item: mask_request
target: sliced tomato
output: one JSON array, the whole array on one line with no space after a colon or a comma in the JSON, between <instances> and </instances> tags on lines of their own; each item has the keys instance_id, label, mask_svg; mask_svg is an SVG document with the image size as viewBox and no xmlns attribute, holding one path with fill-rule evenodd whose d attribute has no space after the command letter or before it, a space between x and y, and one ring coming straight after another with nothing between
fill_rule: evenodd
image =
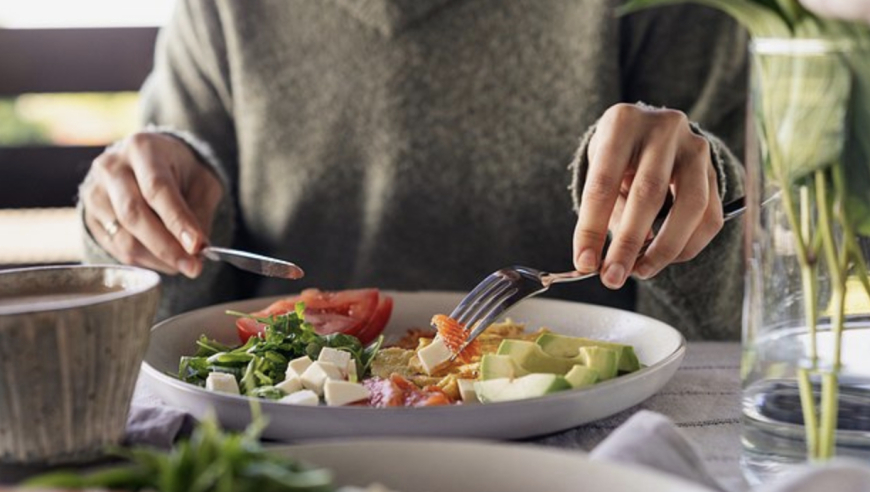
<instances>
[{"instance_id":1,"label":"sliced tomato","mask_svg":"<svg viewBox=\"0 0 870 492\"><path fill-rule=\"evenodd\" d=\"M378 305L368 322L356 335L364 346L369 344L381 334L386 326L392 313L393 305L393 299L389 296L381 295Z\"/></svg>"},{"instance_id":2,"label":"sliced tomato","mask_svg":"<svg viewBox=\"0 0 870 492\"><path fill-rule=\"evenodd\" d=\"M261 336L265 330L265 325L250 318L237 318L236 323L237 334L242 344L247 343L248 339L253 336ZM257 313L251 313L255 315Z\"/></svg>"},{"instance_id":3,"label":"sliced tomato","mask_svg":"<svg viewBox=\"0 0 870 492\"><path fill-rule=\"evenodd\" d=\"M266 325L251 318L237 318L236 323L237 333L243 345L252 336L261 336L265 331ZM300 299L298 295L293 297L279 300L270 305L265 309L256 312L250 313L253 317L263 318L275 315L282 315L294 310L297 301Z\"/></svg>"},{"instance_id":4,"label":"sliced tomato","mask_svg":"<svg viewBox=\"0 0 870 492\"><path fill-rule=\"evenodd\" d=\"M336 333L342 333L356 336L361 325L360 321L348 316L336 313L326 312L308 313L306 308L305 320L312 324L319 335L326 335Z\"/></svg>"},{"instance_id":5,"label":"sliced tomato","mask_svg":"<svg viewBox=\"0 0 870 492\"><path fill-rule=\"evenodd\" d=\"M377 288L336 291L323 291L316 289L306 289L301 294L276 301L265 309L251 314L258 317L284 314L295 309L296 302L305 302L305 319L314 326L319 334L343 333L359 337L364 346L380 334L387 322L392 310L392 299L387 296L381 296ZM249 318L240 318L236 321L237 331L240 339L244 344L250 336L259 336L265 331L265 325Z\"/></svg>"}]
</instances>

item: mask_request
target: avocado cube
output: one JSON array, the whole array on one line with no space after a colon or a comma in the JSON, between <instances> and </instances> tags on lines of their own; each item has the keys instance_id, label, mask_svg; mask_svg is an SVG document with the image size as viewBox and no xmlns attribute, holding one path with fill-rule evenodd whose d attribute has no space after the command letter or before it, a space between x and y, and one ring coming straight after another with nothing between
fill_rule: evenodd
<instances>
[{"instance_id":1,"label":"avocado cube","mask_svg":"<svg viewBox=\"0 0 870 492\"><path fill-rule=\"evenodd\" d=\"M565 378L574 389L595 384L599 379L598 371L594 368L578 364L573 367L565 376Z\"/></svg>"}]
</instances>

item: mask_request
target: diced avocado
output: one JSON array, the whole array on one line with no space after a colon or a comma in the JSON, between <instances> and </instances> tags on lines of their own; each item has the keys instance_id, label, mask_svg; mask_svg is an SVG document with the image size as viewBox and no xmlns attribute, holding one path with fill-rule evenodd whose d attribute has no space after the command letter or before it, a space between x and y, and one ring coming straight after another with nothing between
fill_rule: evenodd
<instances>
[{"instance_id":1,"label":"diced avocado","mask_svg":"<svg viewBox=\"0 0 870 492\"><path fill-rule=\"evenodd\" d=\"M578 364L573 367L564 377L573 388L578 388L595 384L599 380L599 375L596 369L586 366Z\"/></svg>"},{"instance_id":2,"label":"diced avocado","mask_svg":"<svg viewBox=\"0 0 870 492\"><path fill-rule=\"evenodd\" d=\"M622 373L627 373L636 371L640 369L640 364L636 354L632 346L628 345L591 339L582 337L575 337L550 333L544 333L537 338L535 343L539 345L548 354L558 357L572 358L578 355L581 347L588 346L594 346L607 348L616 350L618 354L618 371Z\"/></svg>"},{"instance_id":3,"label":"diced avocado","mask_svg":"<svg viewBox=\"0 0 870 492\"><path fill-rule=\"evenodd\" d=\"M526 399L538 397L559 391L570 389L572 385L562 376L554 374L532 373L515 379L501 378L475 382L475 389L481 402L487 403Z\"/></svg>"},{"instance_id":4,"label":"diced avocado","mask_svg":"<svg viewBox=\"0 0 870 492\"><path fill-rule=\"evenodd\" d=\"M578 359L571 359L553 356L544 352L541 347L534 342L510 339L505 339L500 344L497 353L499 355L509 356L523 369L532 373L547 373L563 375L575 365L582 362Z\"/></svg>"},{"instance_id":5,"label":"diced avocado","mask_svg":"<svg viewBox=\"0 0 870 492\"><path fill-rule=\"evenodd\" d=\"M618 368L617 364L618 356L616 350L597 346L587 346L579 348L579 355L583 362L583 365L596 370L598 374L599 381L607 380L616 376Z\"/></svg>"},{"instance_id":6,"label":"diced avocado","mask_svg":"<svg viewBox=\"0 0 870 492\"><path fill-rule=\"evenodd\" d=\"M500 378L510 378L510 379L528 374L528 371L519 366L517 362L509 355L486 354L482 357L480 367L480 380L486 380Z\"/></svg>"}]
</instances>

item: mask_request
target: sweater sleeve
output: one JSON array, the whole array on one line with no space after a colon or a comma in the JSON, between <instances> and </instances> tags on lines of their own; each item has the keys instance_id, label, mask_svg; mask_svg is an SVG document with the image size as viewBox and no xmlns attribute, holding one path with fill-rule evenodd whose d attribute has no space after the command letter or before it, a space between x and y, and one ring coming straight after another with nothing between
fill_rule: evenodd
<instances>
[{"instance_id":1,"label":"sweater sleeve","mask_svg":"<svg viewBox=\"0 0 870 492\"><path fill-rule=\"evenodd\" d=\"M727 16L709 8L690 5L679 5L651 9L627 16L621 22L621 59L623 100L683 110L692 122L692 130L705 137L710 144L712 161L717 171L720 197L726 202L743 195L743 167L736 155L743 154L747 79L747 38L745 32ZM729 221L705 250L692 261L671 265L652 279L638 282L637 310L660 319L678 328L690 339L735 339L739 337L743 294L741 220ZM580 204L587 166L586 149L595 129L594 124L581 138L579 147L571 167L573 178L571 188L576 209Z\"/></svg>"},{"instance_id":2,"label":"sweater sleeve","mask_svg":"<svg viewBox=\"0 0 870 492\"><path fill-rule=\"evenodd\" d=\"M237 174L237 153L232 111L232 93L221 20L216 2L209 0L181 0L178 4L171 20L160 32L157 42L154 66L140 92L141 110L145 130L163 132L174 136L189 146L202 163L214 170L224 186L225 192L214 217L210 242L217 245L231 244L235 228L235 181ZM233 292L234 272L219 263L206 262L199 278L192 280L181 275L163 276L162 297L157 317L161 319L188 310L237 297L238 293ZM114 261L86 232L84 236L86 262Z\"/></svg>"}]
</instances>

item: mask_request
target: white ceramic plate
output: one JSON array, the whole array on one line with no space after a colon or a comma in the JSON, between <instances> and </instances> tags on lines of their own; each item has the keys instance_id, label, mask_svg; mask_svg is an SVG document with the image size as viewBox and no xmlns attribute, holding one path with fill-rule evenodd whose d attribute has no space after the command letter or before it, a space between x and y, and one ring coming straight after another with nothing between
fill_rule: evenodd
<instances>
[{"instance_id":1,"label":"white ceramic plate","mask_svg":"<svg viewBox=\"0 0 870 492\"><path fill-rule=\"evenodd\" d=\"M379 483L396 492L439 492L472 491L526 492L533 491L562 492L635 492L641 490L677 492L712 492L706 488L674 476L643 468L610 462L592 461L584 453L524 444L503 444L465 440L449 440L368 439L345 442L316 443L276 448L275 451L332 470L337 484L361 487Z\"/></svg>"},{"instance_id":2,"label":"white ceramic plate","mask_svg":"<svg viewBox=\"0 0 870 492\"><path fill-rule=\"evenodd\" d=\"M583 389L560 392L539 398L492 404L413 408L307 407L262 400L262 410L270 420L263 437L283 441L330 437L373 436L440 436L516 439L559 431L609 416L639 403L656 393L675 373L685 352L685 340L679 332L662 322L630 312L603 307L557 300L535 298L519 304L508 313L513 320L525 323L530 331L544 325L559 333L619 342L633 345L642 364L647 366L639 371ZM142 375L149 389L169 404L185 408L198 417L212 409L225 428L242 429L250 422L249 398L212 392L181 381L169 374L177 374L179 357L195 353L195 341L202 334L231 346L238 343L233 317L224 314L228 308L247 313L261 309L277 298L267 298L218 305L186 313L161 322L153 328L150 345L144 360ZM394 311L384 333L389 338L399 338L409 327L427 327L433 314L450 312L464 294L443 292L385 292L394 297Z\"/></svg>"}]
</instances>

